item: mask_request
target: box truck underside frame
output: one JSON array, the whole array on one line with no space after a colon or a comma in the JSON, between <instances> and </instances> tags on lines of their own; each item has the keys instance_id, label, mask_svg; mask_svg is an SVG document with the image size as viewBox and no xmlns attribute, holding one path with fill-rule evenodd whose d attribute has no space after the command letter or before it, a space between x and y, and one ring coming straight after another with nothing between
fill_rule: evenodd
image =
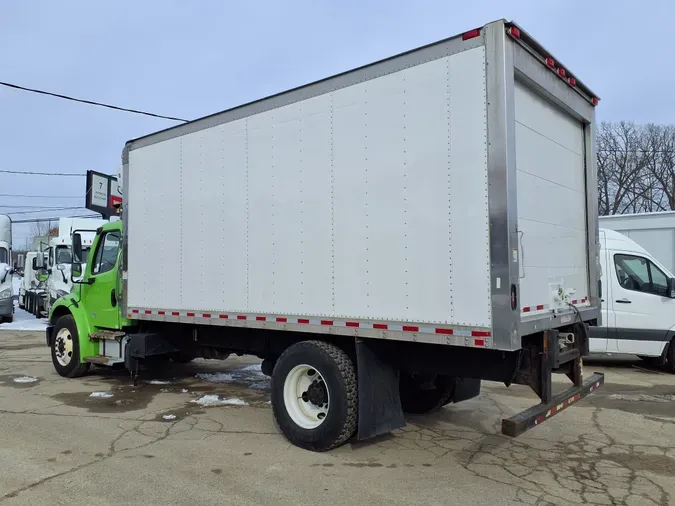
<instances>
[{"instance_id":1,"label":"box truck underside frame","mask_svg":"<svg viewBox=\"0 0 675 506\"><path fill-rule=\"evenodd\" d=\"M502 433L514 436L538 424L597 389L604 380L601 373L582 378L582 358L587 352L587 324L599 318L595 163L592 150L595 96L581 83L548 66L549 53L515 25L501 22L344 74L127 143L123 154L124 220L119 287L114 288L122 322L119 329L93 328L88 338L98 345L98 353L83 362L125 365L135 376L142 362L155 356L223 358L231 353L256 355L263 359L263 371L273 376L273 408L281 419L275 375L294 374L289 364L309 356L343 379L336 387L346 399L345 423L363 439L403 426L402 409L420 412L478 395L481 380L529 385L543 402L503 422ZM425 193L397 216L407 234L386 233L387 214L365 200L346 199L367 219L384 218L376 230L365 221L363 239L348 208L340 210L341 174L366 162L346 161L338 173L341 157L364 152L368 146L355 146L365 132L341 133L339 120L358 100L355 95L371 93L385 130L387 103L377 104L377 97L407 93L431 114L439 108L426 97L437 97L451 112L426 129L431 144L415 147L425 153L442 143L450 173L445 187L449 218L427 215L415 225L436 224L446 234L416 235L409 222L432 193ZM297 156L298 148L265 158L265 125L261 122L272 113L282 127L306 113L310 123L328 113L330 146L310 145L326 152L331 167L324 182L331 190L313 201L327 201L326 227L316 227L314 236L298 236L311 219L299 210L302 227L283 219L259 191L257 180L285 186L289 202L303 201L297 186L274 174L274 160ZM570 212L543 212L543 222L533 225L532 206L516 192L517 183L533 184L516 152L537 158L538 167L548 166L551 154L542 152L563 145L576 179L554 182L552 209L568 196L576 205ZM229 168L247 167L239 181L234 173L215 181L195 178L192 163L205 167L201 145L219 141L224 157L242 147L240 163L222 163ZM168 202L172 202L183 246L178 254L162 245L167 233L156 227ZM515 125L531 131L541 128L526 115L534 106L573 141L540 132L538 142L527 142ZM204 211L219 217L225 243L201 250L192 238L203 237ZM413 244L422 259L444 247L449 253L446 264L418 262L414 276L407 277L408 257L394 258ZM297 260L313 273L300 272L308 286L323 281L332 288L325 308L306 310L324 294L301 287L292 273ZM223 194L212 205L194 206L184 199L213 184L221 184ZM321 444L307 443L296 429L281 430L298 445L324 450L346 441L344 433L335 434ZM73 311L62 304L52 314L46 342L54 347L61 329L58 320ZM165 176L179 182L180 191L147 192L144 188ZM552 372L566 374L575 386L554 395L551 380ZM376 262L400 273L405 282L389 284L379 276ZM377 173L368 178L350 172L353 182L377 193ZM326 393L312 381L302 395L321 400ZM220 269L193 280L191 268L198 265ZM330 276L310 261L324 255L332 269ZM351 279L347 268L363 263L363 277ZM439 90L432 90L435 73L448 80ZM299 249L282 258L279 244ZM234 245L245 244L245 256L237 259ZM346 221L352 230L342 238L339 227ZM234 250L226 260L207 255ZM463 188L447 183L464 175ZM467 227L462 220L468 215L478 227ZM477 103L476 109L461 109L464 102ZM273 288L255 291L271 279ZM311 123L307 131L321 130L321 125ZM320 176L319 168L301 177ZM566 240L550 235L556 228ZM299 141L284 138L286 147ZM150 242L158 254L148 254ZM393 144L387 135L379 141ZM406 236L398 243L386 240Z\"/></svg>"}]
</instances>

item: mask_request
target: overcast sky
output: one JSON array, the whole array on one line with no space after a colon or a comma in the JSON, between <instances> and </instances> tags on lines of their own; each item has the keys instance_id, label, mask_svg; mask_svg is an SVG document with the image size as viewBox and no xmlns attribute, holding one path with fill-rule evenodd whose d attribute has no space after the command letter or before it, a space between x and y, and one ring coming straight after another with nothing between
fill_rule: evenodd
<instances>
[{"instance_id":1,"label":"overcast sky","mask_svg":"<svg viewBox=\"0 0 675 506\"><path fill-rule=\"evenodd\" d=\"M260 0L256 2L163 0L60 0L0 1L0 80L168 115L192 119L291 88L504 18L517 21L602 98L598 112L600 120L675 123L675 70L671 61L675 40L664 27L675 17L675 0L612 0L475 0L458 2L449 0L382 0L284 1ZM89 169L115 174L125 140L168 127L175 123L58 100L0 87L0 170L83 173ZM75 207L84 203L85 178L0 175L0 193L73 197L42 199L0 196L0 212L25 211L27 205ZM15 250L23 246L32 226L14 225ZM15 219L65 215L63 210L11 215Z\"/></svg>"}]
</instances>

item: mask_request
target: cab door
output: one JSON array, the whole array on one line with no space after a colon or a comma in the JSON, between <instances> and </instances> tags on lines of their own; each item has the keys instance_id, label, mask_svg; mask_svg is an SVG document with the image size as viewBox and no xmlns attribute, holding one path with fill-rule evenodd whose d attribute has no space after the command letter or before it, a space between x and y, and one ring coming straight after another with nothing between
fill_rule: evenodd
<instances>
[{"instance_id":1,"label":"cab door","mask_svg":"<svg viewBox=\"0 0 675 506\"><path fill-rule=\"evenodd\" d=\"M117 297L117 264L120 256L121 234L120 230L112 230L99 235L94 251L89 260L87 267L91 284L83 285L83 297L92 322L96 327L107 329L118 329L120 325L120 315Z\"/></svg>"}]
</instances>

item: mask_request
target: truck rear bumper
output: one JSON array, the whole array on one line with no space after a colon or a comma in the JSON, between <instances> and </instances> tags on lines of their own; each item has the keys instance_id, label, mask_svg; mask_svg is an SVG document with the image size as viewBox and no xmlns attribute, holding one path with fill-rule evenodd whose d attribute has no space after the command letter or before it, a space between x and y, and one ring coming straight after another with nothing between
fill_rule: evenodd
<instances>
[{"instance_id":1,"label":"truck rear bumper","mask_svg":"<svg viewBox=\"0 0 675 506\"><path fill-rule=\"evenodd\" d=\"M502 434L509 436L515 437L536 426L546 421L563 410L567 407L577 402L596 390L604 384L604 375L600 373L594 373L578 387L574 386L554 396L550 402L539 404L517 414L510 418L502 420Z\"/></svg>"}]
</instances>

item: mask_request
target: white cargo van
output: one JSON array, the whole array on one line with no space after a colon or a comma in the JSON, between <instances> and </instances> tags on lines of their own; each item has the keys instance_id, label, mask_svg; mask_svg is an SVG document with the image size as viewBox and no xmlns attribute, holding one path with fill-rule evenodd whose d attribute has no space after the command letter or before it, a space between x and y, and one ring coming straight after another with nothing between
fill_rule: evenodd
<instances>
[{"instance_id":1,"label":"white cargo van","mask_svg":"<svg viewBox=\"0 0 675 506\"><path fill-rule=\"evenodd\" d=\"M636 242L614 230L600 229L600 258L602 270L602 311L601 326L591 328L590 353L615 354L627 354L657 358L661 364L666 364L675 373L675 281L673 274Z\"/></svg>"}]
</instances>

